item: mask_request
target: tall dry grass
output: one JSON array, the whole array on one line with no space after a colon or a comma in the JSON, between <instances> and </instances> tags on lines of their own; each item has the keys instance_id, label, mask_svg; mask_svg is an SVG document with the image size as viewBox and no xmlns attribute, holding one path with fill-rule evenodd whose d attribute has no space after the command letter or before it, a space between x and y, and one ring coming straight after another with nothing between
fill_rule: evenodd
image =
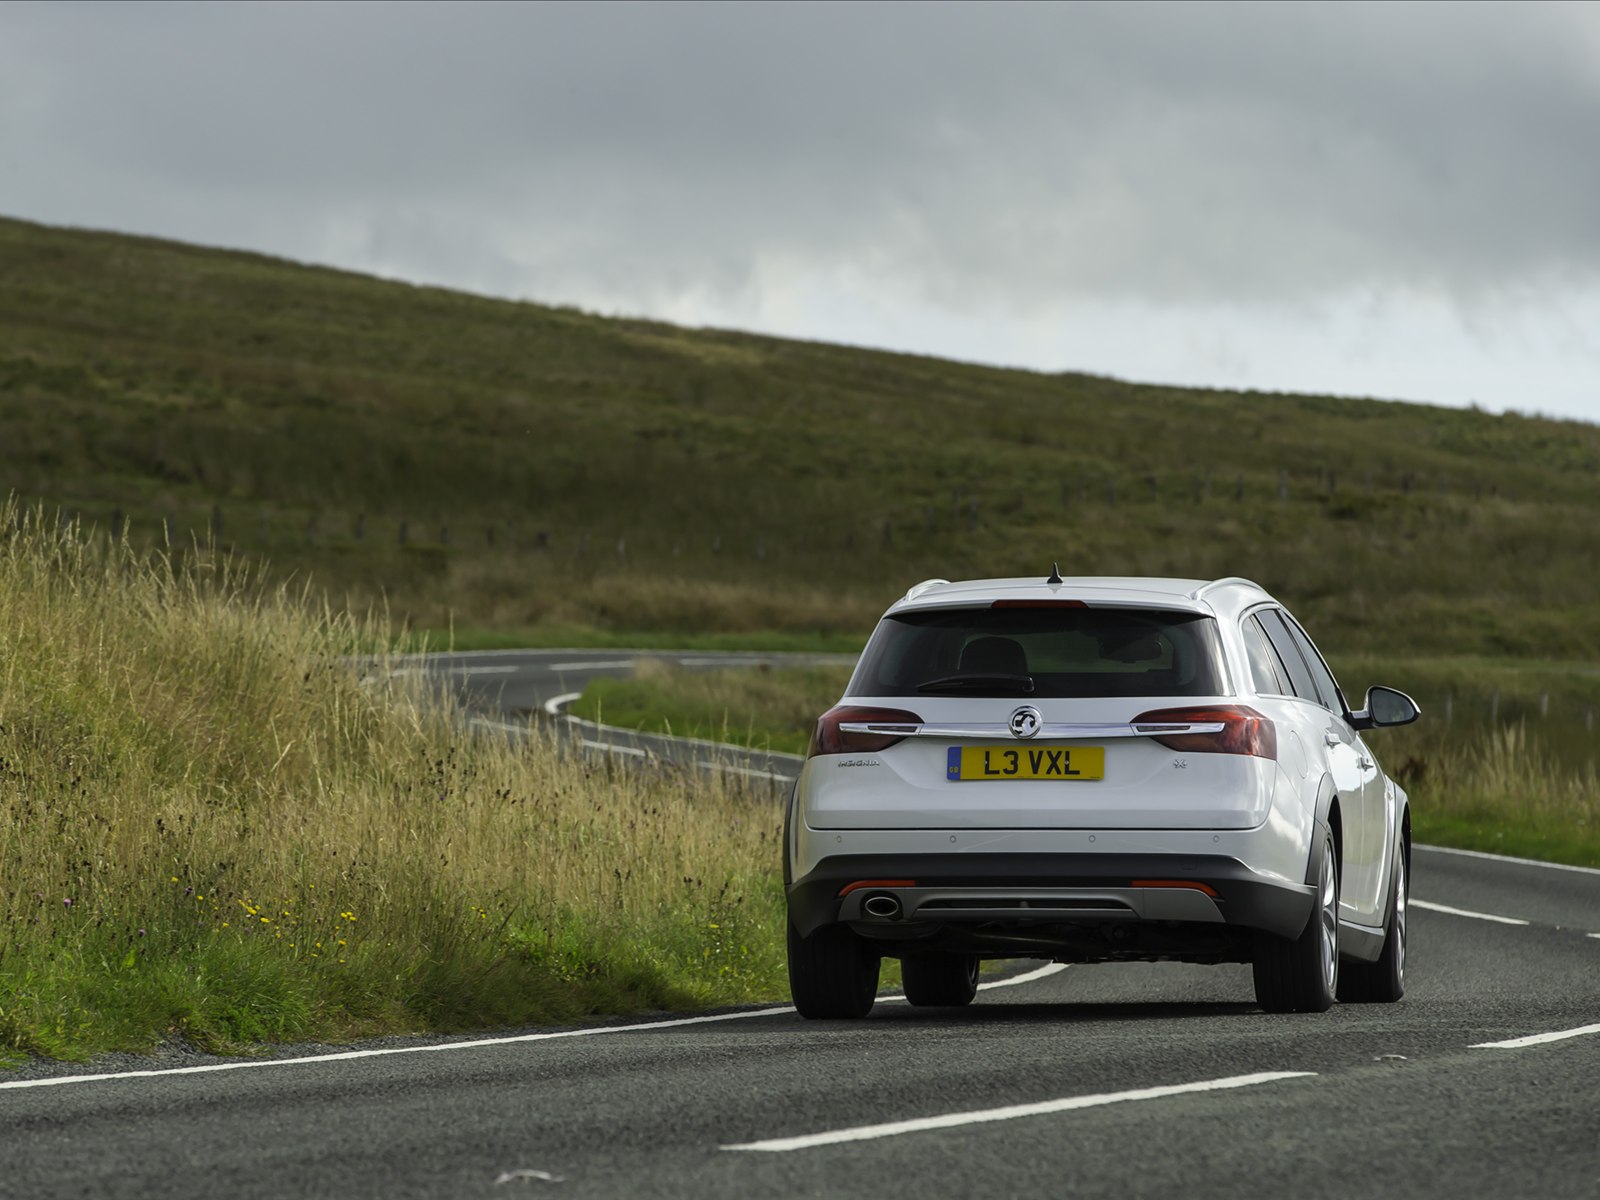
<instances>
[{"instance_id":1,"label":"tall dry grass","mask_svg":"<svg viewBox=\"0 0 1600 1200\"><path fill-rule=\"evenodd\" d=\"M735 779L577 758L535 730L523 744L468 732L447 696L424 695L414 676L393 674L382 658L353 666L358 649L387 642L384 623L311 607L296 593L266 586L246 569L197 551L179 569L10 504L0 507L0 1046L70 1058L109 1048L142 1048L175 1033L217 1048L274 1040L576 1019L591 1013L738 1001L782 992L776 797Z\"/></svg>"}]
</instances>

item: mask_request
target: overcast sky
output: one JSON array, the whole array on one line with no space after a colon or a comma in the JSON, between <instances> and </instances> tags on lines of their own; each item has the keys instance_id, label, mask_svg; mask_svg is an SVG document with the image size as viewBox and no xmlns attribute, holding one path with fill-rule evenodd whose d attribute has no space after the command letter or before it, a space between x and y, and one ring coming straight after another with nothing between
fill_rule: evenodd
<instances>
[{"instance_id":1,"label":"overcast sky","mask_svg":"<svg viewBox=\"0 0 1600 1200\"><path fill-rule=\"evenodd\" d=\"M0 214L166 236L508 296L1049 370L1086 370L1139 380L1356 394L1600 418L1600 4L760 5L476 5L450 4L0 4Z\"/></svg>"}]
</instances>

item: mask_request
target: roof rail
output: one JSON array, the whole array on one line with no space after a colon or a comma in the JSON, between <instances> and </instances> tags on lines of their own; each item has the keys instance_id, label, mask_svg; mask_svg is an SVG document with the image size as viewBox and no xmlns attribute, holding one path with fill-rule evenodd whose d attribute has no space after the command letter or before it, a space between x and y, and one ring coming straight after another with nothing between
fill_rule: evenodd
<instances>
[{"instance_id":1,"label":"roof rail","mask_svg":"<svg viewBox=\"0 0 1600 1200\"><path fill-rule=\"evenodd\" d=\"M1259 591L1266 591L1259 584L1249 579L1235 576L1217 579L1204 584L1190 593L1190 599L1199 599L1208 591L1226 586L1242 586L1252 588Z\"/></svg>"},{"instance_id":2,"label":"roof rail","mask_svg":"<svg viewBox=\"0 0 1600 1200\"><path fill-rule=\"evenodd\" d=\"M949 580L941 578L932 578L923 581L908 589L903 599L909 600L935 587L950 584Z\"/></svg>"}]
</instances>

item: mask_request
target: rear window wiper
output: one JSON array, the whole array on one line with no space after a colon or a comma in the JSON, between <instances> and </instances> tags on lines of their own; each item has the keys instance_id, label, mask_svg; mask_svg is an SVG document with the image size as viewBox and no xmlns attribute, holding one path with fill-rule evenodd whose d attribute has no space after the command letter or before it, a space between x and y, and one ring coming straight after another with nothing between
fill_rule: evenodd
<instances>
[{"instance_id":1,"label":"rear window wiper","mask_svg":"<svg viewBox=\"0 0 1600 1200\"><path fill-rule=\"evenodd\" d=\"M1003 673L961 673L936 678L919 685L917 689L919 693L944 692L979 692L1030 695L1035 691L1034 679L1028 675Z\"/></svg>"}]
</instances>

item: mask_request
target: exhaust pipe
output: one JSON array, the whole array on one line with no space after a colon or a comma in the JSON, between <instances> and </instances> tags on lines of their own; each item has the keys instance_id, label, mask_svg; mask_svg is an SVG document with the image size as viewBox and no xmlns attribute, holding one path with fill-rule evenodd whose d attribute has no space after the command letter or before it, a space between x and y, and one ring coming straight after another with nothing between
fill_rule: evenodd
<instances>
[{"instance_id":1,"label":"exhaust pipe","mask_svg":"<svg viewBox=\"0 0 1600 1200\"><path fill-rule=\"evenodd\" d=\"M868 897L863 904L863 910L870 916L882 919L897 919L901 913L901 904L898 898L889 894L879 893Z\"/></svg>"}]
</instances>

